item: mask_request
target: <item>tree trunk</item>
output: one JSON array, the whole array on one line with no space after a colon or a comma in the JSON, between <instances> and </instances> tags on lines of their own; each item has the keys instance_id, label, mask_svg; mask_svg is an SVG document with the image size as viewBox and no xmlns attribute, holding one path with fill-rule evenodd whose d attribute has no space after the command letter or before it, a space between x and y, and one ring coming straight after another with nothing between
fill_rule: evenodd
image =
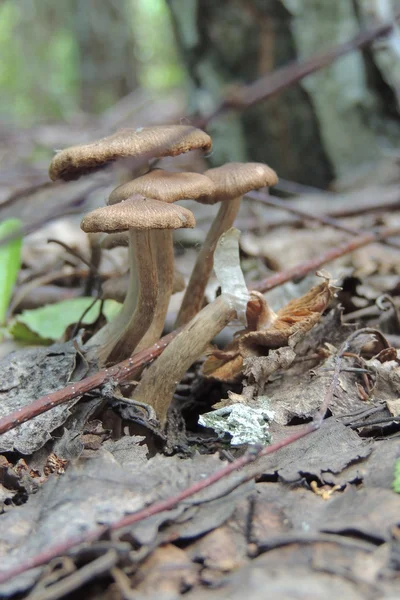
<instances>
[{"instance_id":1,"label":"tree trunk","mask_svg":"<svg viewBox=\"0 0 400 600\"><path fill-rule=\"evenodd\" d=\"M73 25L78 46L80 73L81 95L81 108L86 112L95 112L103 109L113 102L132 91L137 86L135 62L135 50L132 27L132 13L130 0L103 0L99 2L95 0L74 0Z\"/></svg>"},{"instance_id":2,"label":"tree trunk","mask_svg":"<svg viewBox=\"0 0 400 600\"><path fill-rule=\"evenodd\" d=\"M325 188L334 178L345 178L380 158L382 144L392 148L400 142L399 114L395 92L399 82L389 78L390 67L377 60L375 46L362 52L355 51L289 89L241 113L225 115L211 123L209 129L214 141L214 150L210 160L214 164L235 160L252 160L265 162L275 168L281 177ZM382 4L380 0L364 0L325 2L318 0L232 0L168 0L180 49L188 71L190 82L191 111L206 114L215 106L232 84L247 84L289 62L304 59L333 47L356 35L363 26L375 26L383 14L371 16L370 6Z\"/></svg>"}]
</instances>

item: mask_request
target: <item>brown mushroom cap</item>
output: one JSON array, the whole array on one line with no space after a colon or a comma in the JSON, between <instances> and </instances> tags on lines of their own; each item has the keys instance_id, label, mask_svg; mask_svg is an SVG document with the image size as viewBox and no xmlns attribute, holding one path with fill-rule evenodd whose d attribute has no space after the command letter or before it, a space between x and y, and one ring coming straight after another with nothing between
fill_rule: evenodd
<instances>
[{"instance_id":1,"label":"brown mushroom cap","mask_svg":"<svg viewBox=\"0 0 400 600\"><path fill-rule=\"evenodd\" d=\"M211 204L239 197L252 190L275 185L278 181L278 177L274 170L262 163L240 163L232 162L216 168L208 169L204 174L214 182L215 190L213 195L199 197L198 201L205 204Z\"/></svg>"},{"instance_id":2,"label":"brown mushroom cap","mask_svg":"<svg viewBox=\"0 0 400 600\"><path fill-rule=\"evenodd\" d=\"M140 230L192 228L195 226L195 219L193 214L187 209L178 205L166 203L137 194L125 201L114 205L99 208L86 215L81 222L81 228L86 232L105 232L109 233L125 231L132 229Z\"/></svg>"},{"instance_id":3,"label":"brown mushroom cap","mask_svg":"<svg viewBox=\"0 0 400 600\"><path fill-rule=\"evenodd\" d=\"M204 195L211 195L215 192L215 187L212 181L206 175L190 172L183 172L179 173L166 171L162 169L155 169L147 173L114 189L109 196L108 203L110 205L120 202L137 193L169 203L184 199L196 199Z\"/></svg>"},{"instance_id":4,"label":"brown mushroom cap","mask_svg":"<svg viewBox=\"0 0 400 600\"><path fill-rule=\"evenodd\" d=\"M210 136L203 131L194 127L185 125L171 125L169 126L158 126L133 129L121 129L114 134L94 142L70 147L57 153L50 164L49 175L52 180L62 179L66 181L77 179L83 175L100 169L116 159L121 158L144 156L148 158L174 156L196 149L207 151L211 150L212 142Z\"/></svg>"}]
</instances>

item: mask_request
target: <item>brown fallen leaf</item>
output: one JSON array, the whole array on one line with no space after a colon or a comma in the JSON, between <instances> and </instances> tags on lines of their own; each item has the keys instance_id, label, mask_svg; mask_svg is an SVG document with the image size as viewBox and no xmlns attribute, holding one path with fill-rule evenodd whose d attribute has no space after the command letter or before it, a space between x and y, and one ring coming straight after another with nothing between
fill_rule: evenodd
<instances>
[{"instance_id":1,"label":"brown fallen leaf","mask_svg":"<svg viewBox=\"0 0 400 600\"><path fill-rule=\"evenodd\" d=\"M222 381L234 381L240 379L243 371L243 362L245 358L264 356L268 355L269 351L286 346L292 347L299 342L312 327L318 323L322 314L329 304L335 290L327 278L324 282L311 288L305 295L291 301L276 313L269 307L263 295L257 292L251 291L246 313L248 327L238 333L233 341L223 350L213 349L204 364L203 369L203 375Z\"/></svg>"},{"instance_id":2,"label":"brown fallen leaf","mask_svg":"<svg viewBox=\"0 0 400 600\"><path fill-rule=\"evenodd\" d=\"M155 590L162 596L172 597L190 589L196 584L198 577L197 572L200 568L192 562L185 552L172 544L168 544L155 549L153 553L143 562L135 576L133 583L139 595L150 595Z\"/></svg>"}]
</instances>

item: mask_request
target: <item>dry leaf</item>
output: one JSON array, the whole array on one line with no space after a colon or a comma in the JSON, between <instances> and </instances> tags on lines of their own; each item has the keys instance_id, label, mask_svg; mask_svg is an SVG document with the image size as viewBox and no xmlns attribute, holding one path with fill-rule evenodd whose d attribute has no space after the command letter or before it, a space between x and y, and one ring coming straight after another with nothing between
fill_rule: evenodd
<instances>
[{"instance_id":1,"label":"dry leaf","mask_svg":"<svg viewBox=\"0 0 400 600\"><path fill-rule=\"evenodd\" d=\"M314 287L301 297L290 301L286 306L275 313L269 307L263 295L253 291L246 312L248 328L239 332L233 341L223 350L212 350L204 365L203 370L204 375L222 381L234 381L241 378L243 367L243 359L268 355L269 350L297 344L312 327L319 321L322 314L329 304L333 294L333 288L328 279Z\"/></svg>"}]
</instances>

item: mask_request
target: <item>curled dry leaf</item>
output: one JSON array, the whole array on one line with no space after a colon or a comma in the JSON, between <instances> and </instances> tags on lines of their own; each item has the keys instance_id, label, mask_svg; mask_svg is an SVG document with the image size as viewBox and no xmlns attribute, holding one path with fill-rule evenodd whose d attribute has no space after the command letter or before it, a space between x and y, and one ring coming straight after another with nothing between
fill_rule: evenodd
<instances>
[{"instance_id":1,"label":"curled dry leaf","mask_svg":"<svg viewBox=\"0 0 400 600\"><path fill-rule=\"evenodd\" d=\"M206 377L211 377L223 381L233 381L241 378L244 359L252 357L267 356L270 350L297 344L312 327L319 321L322 314L329 304L335 290L328 279L322 283L313 287L303 296L291 301L276 313L269 307L263 295L257 292L251 292L246 312L248 327L238 333L233 341L223 350L213 349L204 364L203 372Z\"/></svg>"}]
</instances>

